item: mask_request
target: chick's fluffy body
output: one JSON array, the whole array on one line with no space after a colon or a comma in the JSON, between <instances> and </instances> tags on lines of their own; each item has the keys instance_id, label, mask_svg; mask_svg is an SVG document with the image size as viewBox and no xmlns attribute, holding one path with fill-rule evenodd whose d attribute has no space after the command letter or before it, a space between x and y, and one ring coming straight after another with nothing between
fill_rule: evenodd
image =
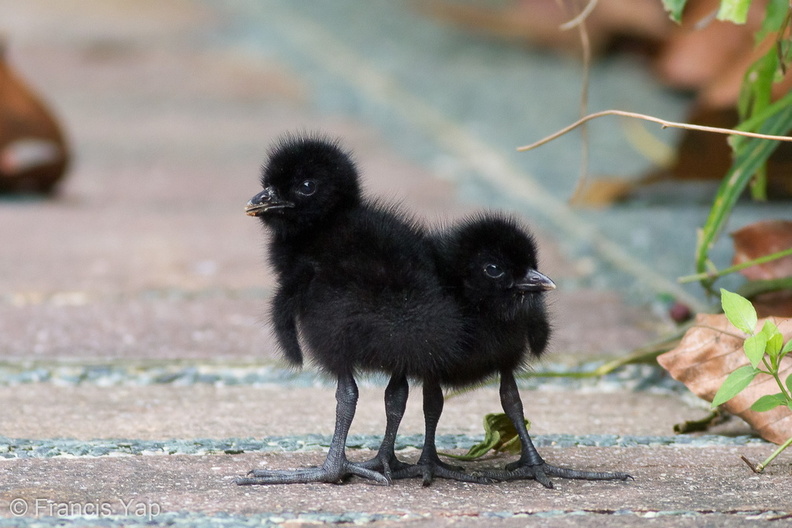
<instances>
[{"instance_id":1,"label":"chick's fluffy body","mask_svg":"<svg viewBox=\"0 0 792 528\"><path fill-rule=\"evenodd\" d=\"M396 207L365 199L361 195L356 169L349 156L335 144L322 139L288 138L276 146L263 173L262 184L295 204L261 217L272 233L269 250L270 263L278 275L279 285L271 308L277 338L287 357L298 364L302 357L297 335L301 336L313 360L324 370L334 375L359 370L378 371L421 377L428 374L436 376L458 357L464 326L459 306L440 283L430 241L423 228ZM315 189L311 196L300 196L300 190L308 180Z\"/></svg>"}]
</instances>

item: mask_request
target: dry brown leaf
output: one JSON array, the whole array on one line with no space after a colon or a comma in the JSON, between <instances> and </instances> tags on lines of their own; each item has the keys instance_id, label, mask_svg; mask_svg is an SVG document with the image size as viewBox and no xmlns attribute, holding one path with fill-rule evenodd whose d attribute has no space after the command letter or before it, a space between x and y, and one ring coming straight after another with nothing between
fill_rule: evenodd
<instances>
[{"instance_id":1,"label":"dry brown leaf","mask_svg":"<svg viewBox=\"0 0 792 528\"><path fill-rule=\"evenodd\" d=\"M12 69L5 59L3 42L0 42L0 193L50 193L63 175L69 160L69 153L62 130L48 107Z\"/></svg>"},{"instance_id":2,"label":"dry brown leaf","mask_svg":"<svg viewBox=\"0 0 792 528\"><path fill-rule=\"evenodd\" d=\"M734 244L735 253L732 264L738 264L788 249L792 247L792 221L778 220L768 220L751 224L731 234ZM742 270L742 274L751 280L764 280L792 277L792 255L766 263L758 265Z\"/></svg>"},{"instance_id":3,"label":"dry brown leaf","mask_svg":"<svg viewBox=\"0 0 792 528\"><path fill-rule=\"evenodd\" d=\"M421 11L433 17L471 30L475 32L510 40L525 42L531 45L578 53L580 46L580 37L576 31L563 31L559 27L575 17L587 2L576 2L553 0L515 0L497 5L446 0L425 0L413 4ZM674 26L658 0L600 0L586 19L586 23L591 49L594 55L603 54L612 44L630 37L637 42L645 41L649 43L665 40Z\"/></svg>"},{"instance_id":4,"label":"dry brown leaf","mask_svg":"<svg viewBox=\"0 0 792 528\"><path fill-rule=\"evenodd\" d=\"M673 378L683 383L696 395L710 402L726 378L732 371L749 363L742 349L744 340L723 314L701 314L696 317L696 323L684 336L676 348L658 357L659 364L669 372ZM783 406L764 412L755 412L749 408L760 396L779 393L779 388L771 376L759 374L746 389L722 406L725 410L742 418L764 439L779 444L792 437L792 410ZM792 338L792 319L772 318L784 336L785 342ZM787 356L781 363L781 378L783 382L792 372L792 357ZM764 324L764 319L757 324L757 332Z\"/></svg>"},{"instance_id":5,"label":"dry brown leaf","mask_svg":"<svg viewBox=\"0 0 792 528\"><path fill-rule=\"evenodd\" d=\"M792 247L792 221L771 220L753 223L731 234L735 252L733 264L738 264L788 249ZM792 317L792 291L787 289L758 295L751 299L757 311L760 316L774 315L779 316ZM753 266L740 272L750 280L768 280L792 277L792 255L766 263Z\"/></svg>"}]
</instances>

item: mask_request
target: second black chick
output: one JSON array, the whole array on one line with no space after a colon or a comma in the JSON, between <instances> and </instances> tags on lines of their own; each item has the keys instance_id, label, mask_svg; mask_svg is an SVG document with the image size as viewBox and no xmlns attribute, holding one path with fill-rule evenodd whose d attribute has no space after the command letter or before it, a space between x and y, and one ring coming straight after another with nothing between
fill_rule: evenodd
<instances>
[{"instance_id":1,"label":"second black chick","mask_svg":"<svg viewBox=\"0 0 792 528\"><path fill-rule=\"evenodd\" d=\"M424 410L427 428L424 449L417 465L394 473L394 478L423 476L425 486L431 481L435 468L445 466L438 458L434 444L434 433L443 405L442 387L462 387L482 382L496 374L500 374L500 398L504 410L517 430L521 443L521 455L518 461L508 465L505 470L483 471L478 475L498 480L535 479L548 488L553 488L549 476L593 480L624 480L632 477L624 473L588 472L555 467L545 463L535 448L525 426L523 408L514 374L530 357L539 358L546 349L551 333L551 327L544 299L545 292L556 288L554 282L537 270L537 248L532 236L512 218L493 214L482 214L438 235L436 246L441 275L447 288L453 292L465 316L468 340L464 344L461 360L450 362L439 376L424 375Z\"/></svg>"},{"instance_id":2,"label":"second black chick","mask_svg":"<svg viewBox=\"0 0 792 528\"><path fill-rule=\"evenodd\" d=\"M464 361L440 378L442 385L457 386L478 382L495 373L500 375L500 397L503 409L514 425L521 441L521 454L519 460L507 466L505 473L488 475L500 480L535 479L547 487L553 487L548 476L593 480L625 480L631 478L628 474L619 472L594 472L571 470L546 464L535 448L526 429L522 403L514 375L530 357L539 358L545 351L552 331L544 298L545 292L556 288L553 281L538 271L537 246L532 236L513 218L491 214L479 216L463 223L443 236L438 244L444 277L463 308L472 336L472 346L467 348Z\"/></svg>"},{"instance_id":3,"label":"second black chick","mask_svg":"<svg viewBox=\"0 0 792 528\"><path fill-rule=\"evenodd\" d=\"M440 283L429 237L422 228L396 209L362 197L357 170L349 154L336 143L321 136L287 136L274 147L261 177L263 190L251 199L245 212L260 219L270 233L269 259L279 282L271 307L275 335L287 359L298 365L302 363L301 338L318 366L337 380L336 427L326 460L321 467L282 471L253 470L250 477L236 480L240 484L337 482L354 474L384 483L389 479L366 465L350 462L345 455L345 442L355 411L358 393L355 377L358 371L381 371L394 376L386 391L386 406L390 415L398 415L407 397L407 378L429 373L433 377L447 368L447 363L457 361L465 325L459 305ZM392 452L383 452L384 470L388 471L387 462L393 458Z\"/></svg>"}]
</instances>

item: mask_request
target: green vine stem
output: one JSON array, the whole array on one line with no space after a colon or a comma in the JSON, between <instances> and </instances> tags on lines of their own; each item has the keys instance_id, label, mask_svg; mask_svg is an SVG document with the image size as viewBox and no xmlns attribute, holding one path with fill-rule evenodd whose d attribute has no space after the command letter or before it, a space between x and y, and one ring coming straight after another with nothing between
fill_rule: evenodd
<instances>
[{"instance_id":1,"label":"green vine stem","mask_svg":"<svg viewBox=\"0 0 792 528\"><path fill-rule=\"evenodd\" d=\"M782 452L792 444L792 437L790 437L771 454L767 459L760 463L755 465L748 459L744 456L741 456L742 460L756 473L760 473Z\"/></svg>"},{"instance_id":2,"label":"green vine stem","mask_svg":"<svg viewBox=\"0 0 792 528\"><path fill-rule=\"evenodd\" d=\"M774 379L781 390L781 394L785 397L788 402L792 402L792 398L789 394L780 378L778 374L778 365L768 365L767 360L767 355L761 359L770 372L760 371L766 374L770 374ZM772 363L776 363L775 362L771 360Z\"/></svg>"}]
</instances>

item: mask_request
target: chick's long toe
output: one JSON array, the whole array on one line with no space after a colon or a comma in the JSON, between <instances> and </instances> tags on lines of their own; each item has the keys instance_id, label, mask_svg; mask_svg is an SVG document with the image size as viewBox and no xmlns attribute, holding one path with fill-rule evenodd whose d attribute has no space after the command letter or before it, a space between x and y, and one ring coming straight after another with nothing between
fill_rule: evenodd
<instances>
[{"instance_id":1,"label":"chick's long toe","mask_svg":"<svg viewBox=\"0 0 792 528\"><path fill-rule=\"evenodd\" d=\"M408 478L414 478L421 477L423 486L426 487L432 484L435 478L440 478L465 482L484 484L489 484L493 483L497 480L485 475L465 472L462 468L444 463L439 458L435 457L434 459L419 460L416 464L410 466L401 471L395 472L391 475L394 480Z\"/></svg>"},{"instance_id":2,"label":"chick's long toe","mask_svg":"<svg viewBox=\"0 0 792 528\"><path fill-rule=\"evenodd\" d=\"M343 461L337 464L327 462L319 467L294 470L251 470L247 476L236 479L236 484L243 485L287 484L320 482L327 483L340 483L353 476L357 476L371 480L387 486L390 482L388 478L377 472L348 461Z\"/></svg>"},{"instance_id":3,"label":"chick's long toe","mask_svg":"<svg viewBox=\"0 0 792 528\"><path fill-rule=\"evenodd\" d=\"M508 464L504 470L485 470L478 474L500 481L529 480L535 480L550 490L554 487L550 477L570 479L598 481L603 480L635 480L631 475L621 472L596 472L576 470L554 466L544 463L537 465L527 463Z\"/></svg>"}]
</instances>

